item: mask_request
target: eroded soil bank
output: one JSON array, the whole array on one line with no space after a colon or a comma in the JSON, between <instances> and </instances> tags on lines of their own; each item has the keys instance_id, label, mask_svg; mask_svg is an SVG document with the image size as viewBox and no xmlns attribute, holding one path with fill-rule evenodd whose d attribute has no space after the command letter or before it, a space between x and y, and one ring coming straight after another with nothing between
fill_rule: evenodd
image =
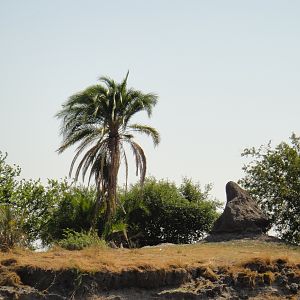
<instances>
[{"instance_id":1,"label":"eroded soil bank","mask_svg":"<svg viewBox=\"0 0 300 300\"><path fill-rule=\"evenodd\" d=\"M121 272L100 272L90 273L82 272L76 269L60 270L46 270L29 266L19 266L14 259L1 261L0 278L0 294L3 299L33 299L112 299L278 299L300 299L300 265L290 263L285 259L268 260L256 258L241 265L216 267L210 266L202 266L186 269L177 267L166 269L149 270L145 269L128 270Z\"/></svg>"},{"instance_id":2,"label":"eroded soil bank","mask_svg":"<svg viewBox=\"0 0 300 300\"><path fill-rule=\"evenodd\" d=\"M300 299L300 248L277 243L245 239L237 241L210 243L200 243L192 245L160 245L156 247L147 247L140 249L131 249L90 248L79 251L69 251L58 248L44 253L37 253L21 249L15 249L7 253L0 252L0 299L19 299L23 300L48 299L56 300L69 299L173 299Z\"/></svg>"}]
</instances>

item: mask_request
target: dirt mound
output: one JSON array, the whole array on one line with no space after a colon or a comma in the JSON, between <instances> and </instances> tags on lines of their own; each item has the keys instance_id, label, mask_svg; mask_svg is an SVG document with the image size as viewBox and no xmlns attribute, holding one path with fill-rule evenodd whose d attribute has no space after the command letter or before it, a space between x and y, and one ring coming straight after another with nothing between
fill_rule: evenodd
<instances>
[{"instance_id":1,"label":"dirt mound","mask_svg":"<svg viewBox=\"0 0 300 300\"><path fill-rule=\"evenodd\" d=\"M217 220L214 225L211 234L221 234L234 233L238 234L249 233L254 233L258 234L266 232L269 228L269 222L267 218L258 206L256 202L246 191L241 188L234 182L231 181L226 184L226 188L227 202L223 213Z\"/></svg>"}]
</instances>

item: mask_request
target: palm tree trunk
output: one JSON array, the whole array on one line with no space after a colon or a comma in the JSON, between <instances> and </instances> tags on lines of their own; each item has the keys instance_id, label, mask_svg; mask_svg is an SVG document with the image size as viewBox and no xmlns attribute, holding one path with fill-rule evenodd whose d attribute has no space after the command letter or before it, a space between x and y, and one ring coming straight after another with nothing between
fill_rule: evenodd
<instances>
[{"instance_id":1,"label":"palm tree trunk","mask_svg":"<svg viewBox=\"0 0 300 300\"><path fill-rule=\"evenodd\" d=\"M112 136L110 142L109 146L110 156L110 160L108 179L108 191L106 202L106 206L105 221L108 222L113 218L116 212L116 208L117 186L117 179L120 163L119 137L117 133L116 135Z\"/></svg>"}]
</instances>

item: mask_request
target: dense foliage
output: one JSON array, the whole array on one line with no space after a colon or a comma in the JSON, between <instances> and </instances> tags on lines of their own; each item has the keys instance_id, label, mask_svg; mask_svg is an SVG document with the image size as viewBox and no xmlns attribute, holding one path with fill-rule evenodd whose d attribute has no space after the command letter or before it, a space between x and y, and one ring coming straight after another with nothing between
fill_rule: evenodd
<instances>
[{"instance_id":1,"label":"dense foliage","mask_svg":"<svg viewBox=\"0 0 300 300\"><path fill-rule=\"evenodd\" d=\"M210 229L217 216L216 208L218 205L217 201L208 200L210 186L207 186L204 192L201 191L199 184L195 184L189 179L185 179L179 188L173 183L163 180L158 181L153 178L148 178L142 188L137 184L132 186L130 190L122 195L122 200L126 214L120 210L120 215L126 220L128 235L131 243L138 246L153 245L161 243L190 243L201 239Z\"/></svg>"},{"instance_id":2,"label":"dense foliage","mask_svg":"<svg viewBox=\"0 0 300 300\"><path fill-rule=\"evenodd\" d=\"M46 226L46 230L45 234L48 235L43 236L43 240L48 242L52 242L54 240L59 240L65 237L66 230L70 229L76 232L87 232L91 229L92 221L93 211L95 204L95 198L96 192L94 188L89 188L81 186L76 186L68 185L65 189L63 193L57 200L56 207L51 213L51 217L49 221ZM97 219L99 219L99 215Z\"/></svg>"},{"instance_id":3,"label":"dense foliage","mask_svg":"<svg viewBox=\"0 0 300 300\"><path fill-rule=\"evenodd\" d=\"M10 244L17 244L23 240L20 237L26 238L27 244L31 244L39 238L44 244L48 244L63 237L63 233L65 229L70 228L80 231L89 229L91 225L91 213L95 200L95 191L91 188L79 187L71 185L65 180L60 181L56 180L48 180L48 184L44 185L39 181L19 179L21 169L17 166L11 166L5 162L7 155L3 155L0 151L0 235L6 235L6 240L11 240L10 236L17 236L14 243L10 241Z\"/></svg>"},{"instance_id":4,"label":"dense foliage","mask_svg":"<svg viewBox=\"0 0 300 300\"><path fill-rule=\"evenodd\" d=\"M290 144L283 142L273 148L270 143L257 149L255 148L245 149L242 155L249 158L253 159L243 167L246 176L240 182L259 202L261 206L270 218L280 237L289 242L300 244L300 138L293 134L290 138Z\"/></svg>"},{"instance_id":5,"label":"dense foliage","mask_svg":"<svg viewBox=\"0 0 300 300\"><path fill-rule=\"evenodd\" d=\"M65 180L59 181L50 179L45 186L40 181L26 180L19 180L20 168L16 166L11 166L6 163L6 156L0 153L0 242L5 243L10 247L17 245L32 245L38 238L45 246L56 242L69 249L75 249L77 240L79 249L89 244L99 243L94 234L88 233L91 228L97 190L92 187L77 186L73 183L69 183ZM200 239L210 228L217 215L216 208L218 203L209 199L210 185L206 185L203 192L200 185L186 178L178 188L175 184L164 180L158 181L153 178L148 178L142 188L139 183L132 186L129 191L119 190L118 195L121 204L111 225L106 226L104 212L100 211L97 215L95 226L100 237L118 244L122 242L124 246L135 246L152 245L164 242L181 243L189 243Z\"/></svg>"}]
</instances>

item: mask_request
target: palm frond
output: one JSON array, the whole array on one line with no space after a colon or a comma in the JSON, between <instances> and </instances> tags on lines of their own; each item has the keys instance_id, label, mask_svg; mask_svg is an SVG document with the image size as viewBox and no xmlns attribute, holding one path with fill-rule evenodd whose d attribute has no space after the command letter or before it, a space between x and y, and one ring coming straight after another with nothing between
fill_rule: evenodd
<instances>
[{"instance_id":1,"label":"palm frond","mask_svg":"<svg viewBox=\"0 0 300 300\"><path fill-rule=\"evenodd\" d=\"M94 138L96 135L94 126L90 125L86 125L88 126L83 126L82 128L78 128L77 130L72 133L68 133L67 137L66 135L65 137L62 145L57 149L58 153L62 153L65 150L71 146L75 144L83 139L87 139L87 138L91 139L92 135Z\"/></svg>"},{"instance_id":2,"label":"palm frond","mask_svg":"<svg viewBox=\"0 0 300 300\"><path fill-rule=\"evenodd\" d=\"M126 153L124 148L122 144L120 146L124 162L125 166L125 189L127 192L128 178L128 161Z\"/></svg>"},{"instance_id":3,"label":"palm frond","mask_svg":"<svg viewBox=\"0 0 300 300\"><path fill-rule=\"evenodd\" d=\"M107 76L101 76L99 79L99 81L103 82L107 87L108 89L108 93L111 90L115 90L116 88L116 82L114 80Z\"/></svg>"},{"instance_id":4,"label":"palm frond","mask_svg":"<svg viewBox=\"0 0 300 300\"><path fill-rule=\"evenodd\" d=\"M125 114L125 119L124 123L126 127L128 123L132 117L133 116L137 113L141 111L146 111L148 115L148 117L151 117L153 108L156 105L158 97L157 95L152 93L144 94L142 92L131 89L128 92L128 101Z\"/></svg>"},{"instance_id":5,"label":"palm frond","mask_svg":"<svg viewBox=\"0 0 300 300\"><path fill-rule=\"evenodd\" d=\"M160 135L156 129L150 126L138 124L133 124L129 126L128 127L128 128L134 131L145 134L151 137L155 146L157 146L160 142Z\"/></svg>"},{"instance_id":6,"label":"palm frond","mask_svg":"<svg viewBox=\"0 0 300 300\"><path fill-rule=\"evenodd\" d=\"M145 179L146 172L147 166L146 161L146 157L143 150L140 145L133 141L129 139L128 139L126 140L125 140L130 146L132 150L135 159L136 165L136 174L137 176L140 175L140 179L141 183L143 183Z\"/></svg>"}]
</instances>

